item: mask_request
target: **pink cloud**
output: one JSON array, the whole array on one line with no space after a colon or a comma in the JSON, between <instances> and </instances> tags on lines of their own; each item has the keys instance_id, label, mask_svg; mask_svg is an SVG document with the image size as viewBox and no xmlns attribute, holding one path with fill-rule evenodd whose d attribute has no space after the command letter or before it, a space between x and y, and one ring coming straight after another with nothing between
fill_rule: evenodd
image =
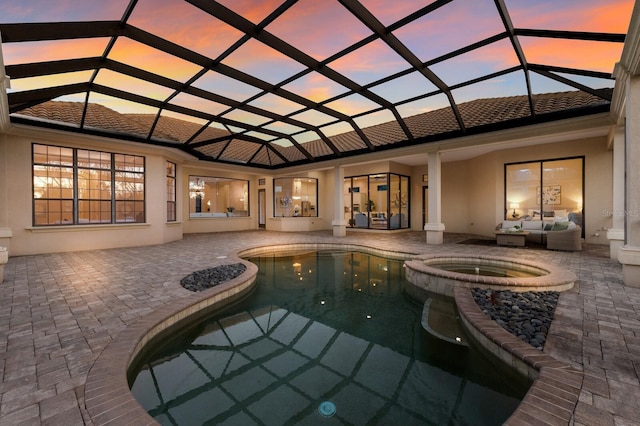
<instances>
[{"instance_id":1,"label":"pink cloud","mask_svg":"<svg viewBox=\"0 0 640 426\"><path fill-rule=\"evenodd\" d=\"M249 20L256 24L260 23L265 18L274 10L281 5L282 1L280 0L263 0L259 1L251 0L219 0L220 3Z\"/></svg>"},{"instance_id":2,"label":"pink cloud","mask_svg":"<svg viewBox=\"0 0 640 426\"><path fill-rule=\"evenodd\" d=\"M339 59L328 64L332 68L361 84L366 84L381 79L387 75L392 74L408 69L411 66L406 61L381 40L377 40L364 46L353 52Z\"/></svg>"},{"instance_id":3,"label":"pink cloud","mask_svg":"<svg viewBox=\"0 0 640 426\"><path fill-rule=\"evenodd\" d=\"M303 65L274 49L254 39L250 39L230 55L222 61L225 64L248 73L256 75L260 78L271 83L278 83L303 70Z\"/></svg>"},{"instance_id":4,"label":"pink cloud","mask_svg":"<svg viewBox=\"0 0 640 426\"><path fill-rule=\"evenodd\" d=\"M241 38L243 33L229 26L210 15L186 2L171 2L164 0L159 4L158 0L140 0L129 21L130 24L157 35L184 47L205 55L215 58L223 52L229 46Z\"/></svg>"},{"instance_id":5,"label":"pink cloud","mask_svg":"<svg viewBox=\"0 0 640 426\"><path fill-rule=\"evenodd\" d=\"M504 27L497 13L494 2L489 0L475 0L464 2L452 2L395 31L393 33L423 61L428 61L451 51L456 50L504 31Z\"/></svg>"},{"instance_id":6,"label":"pink cloud","mask_svg":"<svg viewBox=\"0 0 640 426\"><path fill-rule=\"evenodd\" d=\"M347 10L336 2L332 2L312 0L301 0L265 29L270 32L320 61L361 40L372 33Z\"/></svg>"},{"instance_id":7,"label":"pink cloud","mask_svg":"<svg viewBox=\"0 0 640 426\"><path fill-rule=\"evenodd\" d=\"M2 14L0 21L4 23L11 22L15 23L36 22L74 21L91 20L119 20L125 12L128 0L112 0L108 1L100 0L85 0L81 2L70 0L58 0L54 2L50 0L23 0L18 2L3 2L2 7Z\"/></svg>"},{"instance_id":8,"label":"pink cloud","mask_svg":"<svg viewBox=\"0 0 640 426\"><path fill-rule=\"evenodd\" d=\"M393 1L385 0L361 0L361 3L386 26L388 26L396 22L406 16L432 3L432 0L423 0L419 1L415 0L397 0Z\"/></svg>"}]
</instances>

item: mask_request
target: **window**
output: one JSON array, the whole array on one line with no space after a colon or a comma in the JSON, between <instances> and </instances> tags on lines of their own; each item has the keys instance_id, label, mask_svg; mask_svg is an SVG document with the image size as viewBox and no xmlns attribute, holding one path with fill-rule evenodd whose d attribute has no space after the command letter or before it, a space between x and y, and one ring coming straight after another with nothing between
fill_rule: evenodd
<instances>
[{"instance_id":1,"label":"window","mask_svg":"<svg viewBox=\"0 0 640 426\"><path fill-rule=\"evenodd\" d=\"M189 176L190 217L245 217L249 216L249 182L246 180L227 178L200 176Z\"/></svg>"},{"instance_id":2,"label":"window","mask_svg":"<svg viewBox=\"0 0 640 426\"><path fill-rule=\"evenodd\" d=\"M371 175L348 177L344 181L344 194L345 218L350 227L381 229L397 229L409 227L409 190L410 186L409 177L390 173L379 173Z\"/></svg>"},{"instance_id":3,"label":"window","mask_svg":"<svg viewBox=\"0 0 640 426\"><path fill-rule=\"evenodd\" d=\"M274 217L318 217L317 205L318 193L318 179L309 178L287 177L289 178L278 178L273 180L274 188Z\"/></svg>"},{"instance_id":4,"label":"window","mask_svg":"<svg viewBox=\"0 0 640 426\"><path fill-rule=\"evenodd\" d=\"M72 148L33 144L33 226L145 222L145 190L144 157Z\"/></svg>"},{"instance_id":5,"label":"window","mask_svg":"<svg viewBox=\"0 0 640 426\"><path fill-rule=\"evenodd\" d=\"M575 158L559 159L509 164L505 164L505 219L520 219L550 221L559 220L565 218L579 225L583 224L584 174L584 157Z\"/></svg>"},{"instance_id":6,"label":"window","mask_svg":"<svg viewBox=\"0 0 640 426\"><path fill-rule=\"evenodd\" d=\"M166 220L169 222L176 221L176 164L167 160L166 165L166 187L167 211Z\"/></svg>"}]
</instances>

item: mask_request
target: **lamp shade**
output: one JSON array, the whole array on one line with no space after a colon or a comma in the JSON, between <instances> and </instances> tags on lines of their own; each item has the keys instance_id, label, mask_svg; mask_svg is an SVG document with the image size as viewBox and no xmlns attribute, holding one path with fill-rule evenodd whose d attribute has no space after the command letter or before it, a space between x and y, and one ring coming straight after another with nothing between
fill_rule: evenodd
<instances>
[{"instance_id":1,"label":"lamp shade","mask_svg":"<svg viewBox=\"0 0 640 426\"><path fill-rule=\"evenodd\" d=\"M519 203L510 203L509 208L512 209L518 209L519 207Z\"/></svg>"}]
</instances>

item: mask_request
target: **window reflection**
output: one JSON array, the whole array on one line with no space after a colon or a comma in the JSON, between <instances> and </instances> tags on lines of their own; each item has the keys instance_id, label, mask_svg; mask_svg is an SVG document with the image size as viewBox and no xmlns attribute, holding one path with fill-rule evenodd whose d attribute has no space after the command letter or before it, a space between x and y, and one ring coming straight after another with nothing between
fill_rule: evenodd
<instances>
[{"instance_id":1,"label":"window reflection","mask_svg":"<svg viewBox=\"0 0 640 426\"><path fill-rule=\"evenodd\" d=\"M244 217L249 216L249 182L245 180L226 178L202 176L189 176L189 206L190 217Z\"/></svg>"},{"instance_id":2,"label":"window reflection","mask_svg":"<svg viewBox=\"0 0 640 426\"><path fill-rule=\"evenodd\" d=\"M562 221L569 221L581 226L583 225L584 179L584 157L510 164L505 164L505 220L519 220L530 222L542 221L547 224Z\"/></svg>"},{"instance_id":3,"label":"window reflection","mask_svg":"<svg viewBox=\"0 0 640 426\"><path fill-rule=\"evenodd\" d=\"M318 179L308 178L289 177L274 179L274 217L317 217Z\"/></svg>"},{"instance_id":4,"label":"window reflection","mask_svg":"<svg viewBox=\"0 0 640 426\"><path fill-rule=\"evenodd\" d=\"M349 227L379 229L400 229L409 227L409 177L390 173L379 173L370 175L350 177L344 179L344 194L345 218Z\"/></svg>"}]
</instances>

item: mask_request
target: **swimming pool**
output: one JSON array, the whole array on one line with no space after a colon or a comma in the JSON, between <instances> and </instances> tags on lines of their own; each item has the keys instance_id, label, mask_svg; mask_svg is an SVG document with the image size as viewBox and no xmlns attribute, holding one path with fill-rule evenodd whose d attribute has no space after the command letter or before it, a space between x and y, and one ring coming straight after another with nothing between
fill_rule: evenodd
<instances>
[{"instance_id":1,"label":"swimming pool","mask_svg":"<svg viewBox=\"0 0 640 426\"><path fill-rule=\"evenodd\" d=\"M472 346L457 345L429 334L421 325L424 301L408 297L405 291L403 262L358 252L320 250L266 255L249 259L259 266L257 289L240 303L180 333L150 354L131 377L132 392L144 408L161 424L344 424L501 424L516 408L531 383L510 370L499 367Z\"/></svg>"}]
</instances>

